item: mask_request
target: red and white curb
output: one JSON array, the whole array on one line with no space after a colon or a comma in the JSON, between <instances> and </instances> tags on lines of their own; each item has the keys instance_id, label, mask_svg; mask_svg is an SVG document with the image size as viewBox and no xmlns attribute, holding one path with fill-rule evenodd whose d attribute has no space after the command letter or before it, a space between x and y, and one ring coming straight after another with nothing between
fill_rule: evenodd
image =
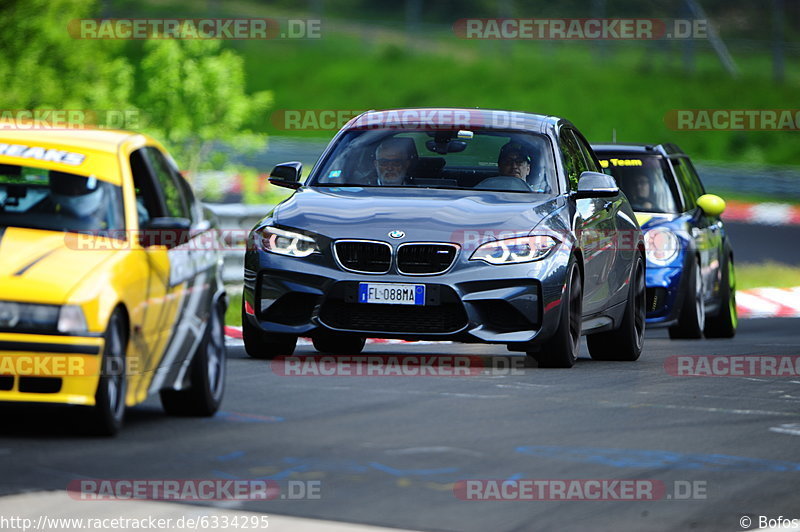
<instances>
[{"instance_id":1,"label":"red and white curb","mask_svg":"<svg viewBox=\"0 0 800 532\"><path fill-rule=\"evenodd\" d=\"M759 288L742 291L737 291L737 309L739 318L768 318L773 317L800 318L800 287L792 288ZM401 344L412 343L418 345L437 344L453 342L440 342L428 341L410 342L405 340L369 338L366 344ZM242 340L242 328L235 326L225 326L225 332L227 337L238 340ZM311 338L298 338L298 345L311 345Z\"/></svg>"},{"instance_id":2,"label":"red and white curb","mask_svg":"<svg viewBox=\"0 0 800 532\"><path fill-rule=\"evenodd\" d=\"M800 287L792 288L759 288L742 291L737 291L736 295L739 318L789 317L800 317Z\"/></svg>"},{"instance_id":3,"label":"red and white curb","mask_svg":"<svg viewBox=\"0 0 800 532\"><path fill-rule=\"evenodd\" d=\"M454 342L446 341L422 341L410 342L405 340L393 339L368 338L366 341L367 344L413 344L418 345L441 344L451 344ZM242 331L241 327L235 326L225 326L226 337L239 340L242 339ZM312 345L312 342L310 338L302 337L298 339L297 345Z\"/></svg>"},{"instance_id":4,"label":"red and white curb","mask_svg":"<svg viewBox=\"0 0 800 532\"><path fill-rule=\"evenodd\" d=\"M800 225L800 206L778 203L759 203L753 204L734 201L729 201L721 218L726 221L771 225Z\"/></svg>"}]
</instances>

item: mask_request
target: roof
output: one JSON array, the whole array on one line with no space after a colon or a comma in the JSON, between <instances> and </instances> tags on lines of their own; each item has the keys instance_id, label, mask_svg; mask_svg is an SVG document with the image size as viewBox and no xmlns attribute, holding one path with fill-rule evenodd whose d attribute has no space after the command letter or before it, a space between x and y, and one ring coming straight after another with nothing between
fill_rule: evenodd
<instances>
[{"instance_id":1,"label":"roof","mask_svg":"<svg viewBox=\"0 0 800 532\"><path fill-rule=\"evenodd\" d=\"M118 130L77 129L0 129L0 163L39 167L82 175L92 175L115 184L121 183L121 171L119 161L119 151L122 144L128 141L143 140L145 136L133 132Z\"/></svg>"},{"instance_id":2,"label":"roof","mask_svg":"<svg viewBox=\"0 0 800 532\"><path fill-rule=\"evenodd\" d=\"M547 126L554 126L567 121L558 117L524 112L492 109L466 108L405 108L367 111L349 121L343 129L417 128L442 129L471 128L530 131L543 132Z\"/></svg>"}]
</instances>

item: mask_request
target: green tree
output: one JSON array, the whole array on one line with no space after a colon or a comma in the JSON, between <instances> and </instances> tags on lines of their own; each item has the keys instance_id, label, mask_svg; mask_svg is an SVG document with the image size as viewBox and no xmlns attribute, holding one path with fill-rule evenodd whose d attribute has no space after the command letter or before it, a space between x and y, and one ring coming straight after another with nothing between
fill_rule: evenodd
<instances>
[{"instance_id":1,"label":"green tree","mask_svg":"<svg viewBox=\"0 0 800 532\"><path fill-rule=\"evenodd\" d=\"M219 167L226 164L226 158L212 158L210 153L215 142L223 142L240 151L262 147L266 141L266 135L248 130L245 126L254 116L266 112L272 101L272 92L264 91L249 95L245 91L244 61L236 52L222 48L220 40L196 40L150 39L145 44L145 55L137 71L137 77L144 88L134 96L134 104L144 112L146 130L168 143L187 170L192 173L200 169Z\"/></svg>"},{"instance_id":2,"label":"green tree","mask_svg":"<svg viewBox=\"0 0 800 532\"><path fill-rule=\"evenodd\" d=\"M3 0L0 5L0 103L4 109L127 109L133 78L133 70L128 62L120 53L122 43L116 41L79 39L71 38L67 28L69 20L92 17L95 11L94 2L85 0Z\"/></svg>"}]
</instances>

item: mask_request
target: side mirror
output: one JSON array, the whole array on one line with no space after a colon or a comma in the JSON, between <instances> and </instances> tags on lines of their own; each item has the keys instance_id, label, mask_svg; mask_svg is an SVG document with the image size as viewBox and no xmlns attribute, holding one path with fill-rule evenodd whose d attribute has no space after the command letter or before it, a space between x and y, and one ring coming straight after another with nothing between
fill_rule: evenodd
<instances>
[{"instance_id":1,"label":"side mirror","mask_svg":"<svg viewBox=\"0 0 800 532\"><path fill-rule=\"evenodd\" d=\"M268 181L274 185L292 189L297 189L301 187L300 178L302 174L302 163L294 161L279 164L275 166L270 174Z\"/></svg>"},{"instance_id":2,"label":"side mirror","mask_svg":"<svg viewBox=\"0 0 800 532\"><path fill-rule=\"evenodd\" d=\"M166 217L158 217L150 220L142 229L140 236L140 242L143 247L159 245L169 248L173 248L184 243L189 239L191 226L191 220L186 218Z\"/></svg>"},{"instance_id":3,"label":"side mirror","mask_svg":"<svg viewBox=\"0 0 800 532\"><path fill-rule=\"evenodd\" d=\"M712 194L704 194L697 199L697 204L703 211L706 215L714 217L721 215L724 211L726 207L725 201L719 196Z\"/></svg>"},{"instance_id":4,"label":"side mirror","mask_svg":"<svg viewBox=\"0 0 800 532\"><path fill-rule=\"evenodd\" d=\"M577 199L588 198L615 197L620 191L613 177L599 172L586 171L581 174L578 183L578 187L574 195Z\"/></svg>"}]
</instances>

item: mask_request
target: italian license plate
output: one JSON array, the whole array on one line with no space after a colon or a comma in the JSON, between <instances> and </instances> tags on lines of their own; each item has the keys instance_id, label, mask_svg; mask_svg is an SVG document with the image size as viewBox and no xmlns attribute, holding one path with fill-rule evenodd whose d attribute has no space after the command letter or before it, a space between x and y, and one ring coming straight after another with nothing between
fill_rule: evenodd
<instances>
[{"instance_id":1,"label":"italian license plate","mask_svg":"<svg viewBox=\"0 0 800 532\"><path fill-rule=\"evenodd\" d=\"M425 305L425 285L403 284L373 283L359 283L359 293L358 302L365 303L399 304L412 305Z\"/></svg>"}]
</instances>

